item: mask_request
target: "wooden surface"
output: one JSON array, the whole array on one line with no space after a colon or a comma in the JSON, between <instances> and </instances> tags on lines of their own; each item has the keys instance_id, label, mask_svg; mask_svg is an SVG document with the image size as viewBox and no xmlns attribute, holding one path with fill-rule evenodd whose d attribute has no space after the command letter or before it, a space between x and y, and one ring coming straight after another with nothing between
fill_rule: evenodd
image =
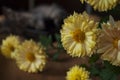
<instances>
[{"instance_id":1,"label":"wooden surface","mask_svg":"<svg viewBox=\"0 0 120 80\"><path fill-rule=\"evenodd\" d=\"M75 66L73 65L78 64L85 63L86 61L86 59L72 58L66 54L65 53L61 53L59 57L59 60L58 61L54 61L49 58L46 66L43 72L39 73L33 73L35 74L25 72L19 69L18 68L15 62L15 61L8 59L7 59L3 56L0 54L0 80L65 80L66 73L70 67Z\"/></svg>"}]
</instances>

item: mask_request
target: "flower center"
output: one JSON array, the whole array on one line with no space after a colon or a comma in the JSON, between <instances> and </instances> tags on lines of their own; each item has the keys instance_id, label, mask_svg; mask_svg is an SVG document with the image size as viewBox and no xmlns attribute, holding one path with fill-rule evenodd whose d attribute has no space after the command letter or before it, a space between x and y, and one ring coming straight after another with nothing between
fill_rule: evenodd
<instances>
[{"instance_id":1,"label":"flower center","mask_svg":"<svg viewBox=\"0 0 120 80\"><path fill-rule=\"evenodd\" d=\"M10 46L10 50L12 53L15 49L14 46Z\"/></svg>"},{"instance_id":2,"label":"flower center","mask_svg":"<svg viewBox=\"0 0 120 80\"><path fill-rule=\"evenodd\" d=\"M30 60L28 61L32 62L36 59L35 58L34 54L30 53L27 53L26 56L27 60Z\"/></svg>"},{"instance_id":3,"label":"flower center","mask_svg":"<svg viewBox=\"0 0 120 80\"><path fill-rule=\"evenodd\" d=\"M118 48L118 39L115 39L113 42L113 44L114 48Z\"/></svg>"},{"instance_id":4,"label":"flower center","mask_svg":"<svg viewBox=\"0 0 120 80\"><path fill-rule=\"evenodd\" d=\"M85 33L79 29L78 29L74 31L73 34L73 39L77 42L84 42L85 38Z\"/></svg>"},{"instance_id":5,"label":"flower center","mask_svg":"<svg viewBox=\"0 0 120 80\"><path fill-rule=\"evenodd\" d=\"M79 75L77 75L75 80L81 80L81 76Z\"/></svg>"}]
</instances>

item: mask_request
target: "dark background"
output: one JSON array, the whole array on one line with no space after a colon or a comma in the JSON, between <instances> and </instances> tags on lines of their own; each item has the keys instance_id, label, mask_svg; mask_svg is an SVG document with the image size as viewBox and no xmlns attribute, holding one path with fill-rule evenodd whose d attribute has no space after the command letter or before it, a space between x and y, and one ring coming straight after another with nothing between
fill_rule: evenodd
<instances>
[{"instance_id":1,"label":"dark background","mask_svg":"<svg viewBox=\"0 0 120 80\"><path fill-rule=\"evenodd\" d=\"M84 12L82 11L86 10L86 4L81 4L80 0L34 0L34 7L41 6L39 5L46 4L50 4L55 3L62 7L64 9L69 13L71 14L72 13L75 11L78 12ZM31 0L0 0L0 14L2 14L2 7L8 7L14 9L12 10L21 11L29 11L29 1ZM119 13L120 15L120 4L119 4L116 9L117 10L114 9L106 12L102 12L94 11L92 8L92 14L97 15L102 17L106 17L107 15L111 15L117 20L119 20L120 18Z\"/></svg>"},{"instance_id":2,"label":"dark background","mask_svg":"<svg viewBox=\"0 0 120 80\"><path fill-rule=\"evenodd\" d=\"M40 5L43 4L50 4L55 3L59 5L70 13L74 13L72 12L74 11L80 12L83 11L85 8L83 4L82 6L79 0L70 0L72 1L68 0L34 0L34 3L35 7ZM20 10L18 11L26 10L24 11L29 10L29 0L0 0L0 13L2 13L2 7L8 7L13 9L14 10L18 10L16 11Z\"/></svg>"}]
</instances>

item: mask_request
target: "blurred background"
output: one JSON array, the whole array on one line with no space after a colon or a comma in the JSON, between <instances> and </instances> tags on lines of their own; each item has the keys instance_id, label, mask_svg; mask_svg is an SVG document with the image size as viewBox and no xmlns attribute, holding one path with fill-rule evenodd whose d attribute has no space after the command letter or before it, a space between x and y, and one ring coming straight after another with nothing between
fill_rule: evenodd
<instances>
[{"instance_id":1,"label":"blurred background","mask_svg":"<svg viewBox=\"0 0 120 80\"><path fill-rule=\"evenodd\" d=\"M42 30L41 33L46 34L52 34L52 36L54 39L53 34L60 31L59 30L61 27L62 22L63 24L63 19L67 17L69 15L73 13L75 12L73 11L79 12L83 12L86 8L85 4L81 4L79 0L71 1L67 0L63 1L59 0L18 0L0 0L0 15L1 13L0 21L0 25L2 29L0 32L1 33L5 32L7 36L8 33L15 34L23 36L23 32L24 33L24 37L31 38L31 37L35 39L34 33L36 35L38 35L40 30ZM49 25L56 27L51 29L48 25ZM31 34L31 36L27 34L33 33L33 35ZM21 27L21 29L18 28Z\"/></svg>"},{"instance_id":2,"label":"blurred background","mask_svg":"<svg viewBox=\"0 0 120 80\"><path fill-rule=\"evenodd\" d=\"M33 1L34 3L33 2L34 6L34 7L39 6L42 4L50 4L55 3L59 5L69 12L72 13L74 12L72 11L79 11L80 12L84 10L85 8L83 4L82 6L79 0L72 1L66 0L63 1L59 0L0 0L0 13L2 13L2 7L5 6L13 9L17 11L21 10L24 11L22 10L29 11L29 7L30 1Z\"/></svg>"},{"instance_id":3,"label":"blurred background","mask_svg":"<svg viewBox=\"0 0 120 80\"><path fill-rule=\"evenodd\" d=\"M13 34L21 36L29 39L31 38L37 41L38 41L40 34L45 34L42 36L51 35L53 40L54 41L55 41L54 36L55 33L59 33L59 30L63 22L63 19L68 15L74 12L74 11L79 12L83 12L85 9L85 5L81 5L80 1L78 0L71 1L69 0L63 0L65 1L57 0L0 0L0 44L1 44L3 39L5 39L7 35ZM68 72L69 67L75 64L79 64L83 62L85 62L85 60L76 59L72 59L66 54L59 55L59 60L61 61L57 61L57 62L50 59L48 59L48 62L44 71L40 73L35 74L29 73L22 71L18 68L16 64L13 60L5 58L1 53L0 56L0 80L65 80L66 72L67 70ZM53 54L54 50L53 49L53 53L51 50L51 54ZM54 15L56 16L52 16L52 14ZM50 16L49 14L50 11ZM51 27L52 25L52 29Z\"/></svg>"}]
</instances>

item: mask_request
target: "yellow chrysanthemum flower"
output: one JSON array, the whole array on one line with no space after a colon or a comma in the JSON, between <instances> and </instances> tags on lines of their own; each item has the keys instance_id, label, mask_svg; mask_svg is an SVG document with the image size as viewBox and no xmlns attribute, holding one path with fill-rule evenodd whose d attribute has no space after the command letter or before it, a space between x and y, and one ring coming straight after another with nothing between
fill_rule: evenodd
<instances>
[{"instance_id":1,"label":"yellow chrysanthemum flower","mask_svg":"<svg viewBox=\"0 0 120 80\"><path fill-rule=\"evenodd\" d=\"M87 0L80 0L81 3L83 3Z\"/></svg>"},{"instance_id":2,"label":"yellow chrysanthemum flower","mask_svg":"<svg viewBox=\"0 0 120 80\"><path fill-rule=\"evenodd\" d=\"M91 80L89 78L89 74L91 74L87 71L86 70L86 69L82 67L80 67L76 65L77 66L75 66L69 69L71 70L67 72L66 80Z\"/></svg>"},{"instance_id":3,"label":"yellow chrysanthemum flower","mask_svg":"<svg viewBox=\"0 0 120 80\"><path fill-rule=\"evenodd\" d=\"M70 16L66 19L64 21L64 25L62 26L61 33L61 38L62 44L65 49L66 51L67 49L67 53L71 55L73 57L79 57L83 56L81 57L88 55L86 56L91 56L93 54L93 50L95 49L96 42L96 38L97 26L98 26L97 22L93 22L95 21L91 19L90 18L86 12L85 12L82 14L74 13L74 14Z\"/></svg>"},{"instance_id":4,"label":"yellow chrysanthemum flower","mask_svg":"<svg viewBox=\"0 0 120 80\"><path fill-rule=\"evenodd\" d=\"M15 49L19 46L20 42L20 38L17 36L11 35L9 36L5 39L2 41L1 50L1 52L5 57L10 58L11 58L11 56Z\"/></svg>"},{"instance_id":5,"label":"yellow chrysanthemum flower","mask_svg":"<svg viewBox=\"0 0 120 80\"><path fill-rule=\"evenodd\" d=\"M100 11L105 11L110 10L116 6L118 0L86 0L86 2L92 6L93 6L94 9Z\"/></svg>"},{"instance_id":6,"label":"yellow chrysanthemum flower","mask_svg":"<svg viewBox=\"0 0 120 80\"><path fill-rule=\"evenodd\" d=\"M18 47L14 52L14 57L18 66L21 70L26 71L32 73L39 72L37 71L42 71L45 66L46 62L46 55L44 49L41 44L38 44L32 40L26 40L21 44L22 45Z\"/></svg>"},{"instance_id":7,"label":"yellow chrysanthemum flower","mask_svg":"<svg viewBox=\"0 0 120 80\"><path fill-rule=\"evenodd\" d=\"M112 22L114 23L107 22L109 23L103 23L102 26L103 29L99 38L98 47L98 53L102 53L101 59L102 58L104 60L110 61L113 65L120 66L120 24L119 26L120 22L120 21L116 22Z\"/></svg>"}]
</instances>

